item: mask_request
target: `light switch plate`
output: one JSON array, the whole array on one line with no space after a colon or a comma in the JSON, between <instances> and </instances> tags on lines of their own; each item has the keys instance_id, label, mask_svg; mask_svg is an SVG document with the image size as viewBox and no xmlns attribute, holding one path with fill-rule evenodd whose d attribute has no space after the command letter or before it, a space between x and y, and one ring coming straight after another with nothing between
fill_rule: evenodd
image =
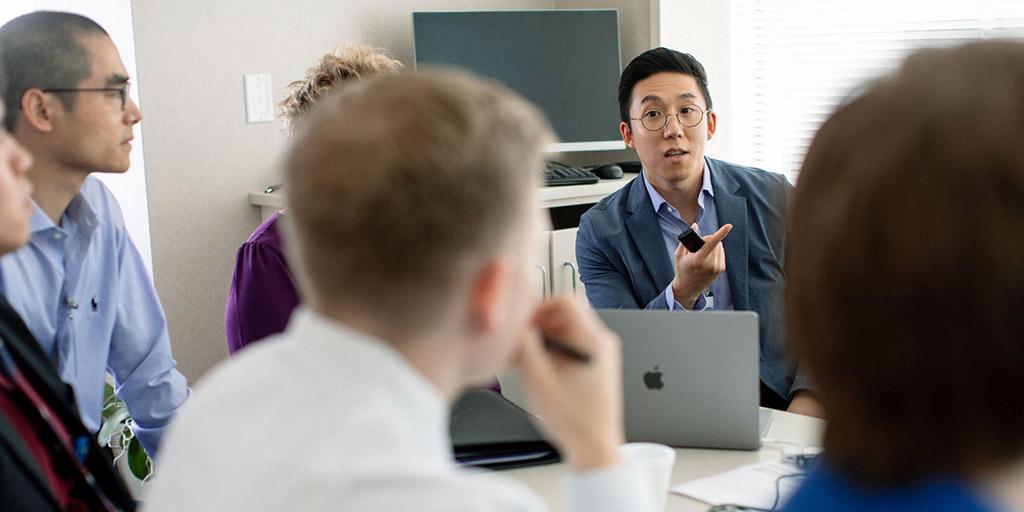
<instances>
[{"instance_id":1,"label":"light switch plate","mask_svg":"<svg viewBox=\"0 0 1024 512\"><path fill-rule=\"evenodd\" d=\"M246 113L247 122L251 123L272 122L274 117L274 109L270 74L245 74L244 78Z\"/></svg>"}]
</instances>

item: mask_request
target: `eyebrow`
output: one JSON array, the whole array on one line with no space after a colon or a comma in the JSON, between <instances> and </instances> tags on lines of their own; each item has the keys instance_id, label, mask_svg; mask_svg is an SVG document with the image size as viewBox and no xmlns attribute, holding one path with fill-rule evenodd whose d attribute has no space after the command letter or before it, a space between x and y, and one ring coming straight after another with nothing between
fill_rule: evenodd
<instances>
[{"instance_id":1,"label":"eyebrow","mask_svg":"<svg viewBox=\"0 0 1024 512\"><path fill-rule=\"evenodd\" d=\"M106 85L117 85L124 84L129 82L129 77L127 76L115 73L109 76L106 81Z\"/></svg>"},{"instance_id":2,"label":"eyebrow","mask_svg":"<svg viewBox=\"0 0 1024 512\"><path fill-rule=\"evenodd\" d=\"M643 104L652 101L661 102L662 100L659 96L655 95L647 95L641 99L641 104ZM677 96L677 99L695 99L698 97L694 94L689 92L685 92Z\"/></svg>"}]
</instances>

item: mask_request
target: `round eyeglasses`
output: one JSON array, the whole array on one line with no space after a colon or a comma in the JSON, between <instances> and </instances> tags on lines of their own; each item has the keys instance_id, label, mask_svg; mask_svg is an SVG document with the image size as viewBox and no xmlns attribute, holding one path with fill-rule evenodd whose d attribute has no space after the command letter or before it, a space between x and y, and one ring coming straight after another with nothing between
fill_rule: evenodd
<instances>
[{"instance_id":1,"label":"round eyeglasses","mask_svg":"<svg viewBox=\"0 0 1024 512\"><path fill-rule=\"evenodd\" d=\"M638 120L644 128L650 131L658 131L664 129L667 125L669 121L669 115L663 110L656 108L652 108L643 112L639 118L629 118L632 120ZM705 111L695 104L688 104L680 108L675 117L682 127L690 127L697 126L703 119Z\"/></svg>"}]
</instances>

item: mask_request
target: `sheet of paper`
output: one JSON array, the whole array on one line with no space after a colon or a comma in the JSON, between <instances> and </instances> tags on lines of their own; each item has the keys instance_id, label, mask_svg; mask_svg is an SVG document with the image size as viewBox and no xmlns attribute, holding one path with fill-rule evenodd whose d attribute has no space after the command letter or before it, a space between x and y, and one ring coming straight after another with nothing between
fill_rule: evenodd
<instances>
[{"instance_id":1,"label":"sheet of paper","mask_svg":"<svg viewBox=\"0 0 1024 512\"><path fill-rule=\"evenodd\" d=\"M712 476L680 484L672 488L671 492L690 497L714 505L730 504L767 509L771 508L776 498L776 483L780 491L778 503L779 507L793 494L803 477L799 476L788 476L779 480L782 476L802 474L802 470L791 464L778 461L768 461L744 466Z\"/></svg>"}]
</instances>

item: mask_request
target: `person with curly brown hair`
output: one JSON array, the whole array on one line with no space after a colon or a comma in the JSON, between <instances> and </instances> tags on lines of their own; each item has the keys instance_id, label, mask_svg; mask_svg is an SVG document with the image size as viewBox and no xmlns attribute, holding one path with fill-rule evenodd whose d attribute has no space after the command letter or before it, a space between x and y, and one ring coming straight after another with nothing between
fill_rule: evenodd
<instances>
[{"instance_id":1,"label":"person with curly brown hair","mask_svg":"<svg viewBox=\"0 0 1024 512\"><path fill-rule=\"evenodd\" d=\"M293 275L288 265L278 228L278 222L283 212L278 212L263 222L237 251L236 262L227 301L225 318L228 352L232 355L248 344L283 331L299 300ZM378 74L400 72L405 68L402 63L388 56L383 50L359 45L338 46L334 51L321 57L318 62L307 70L304 77L289 84L288 95L279 105L282 109L279 117L284 123L288 132L293 134L308 111L338 84L355 81Z\"/></svg>"}]
</instances>

